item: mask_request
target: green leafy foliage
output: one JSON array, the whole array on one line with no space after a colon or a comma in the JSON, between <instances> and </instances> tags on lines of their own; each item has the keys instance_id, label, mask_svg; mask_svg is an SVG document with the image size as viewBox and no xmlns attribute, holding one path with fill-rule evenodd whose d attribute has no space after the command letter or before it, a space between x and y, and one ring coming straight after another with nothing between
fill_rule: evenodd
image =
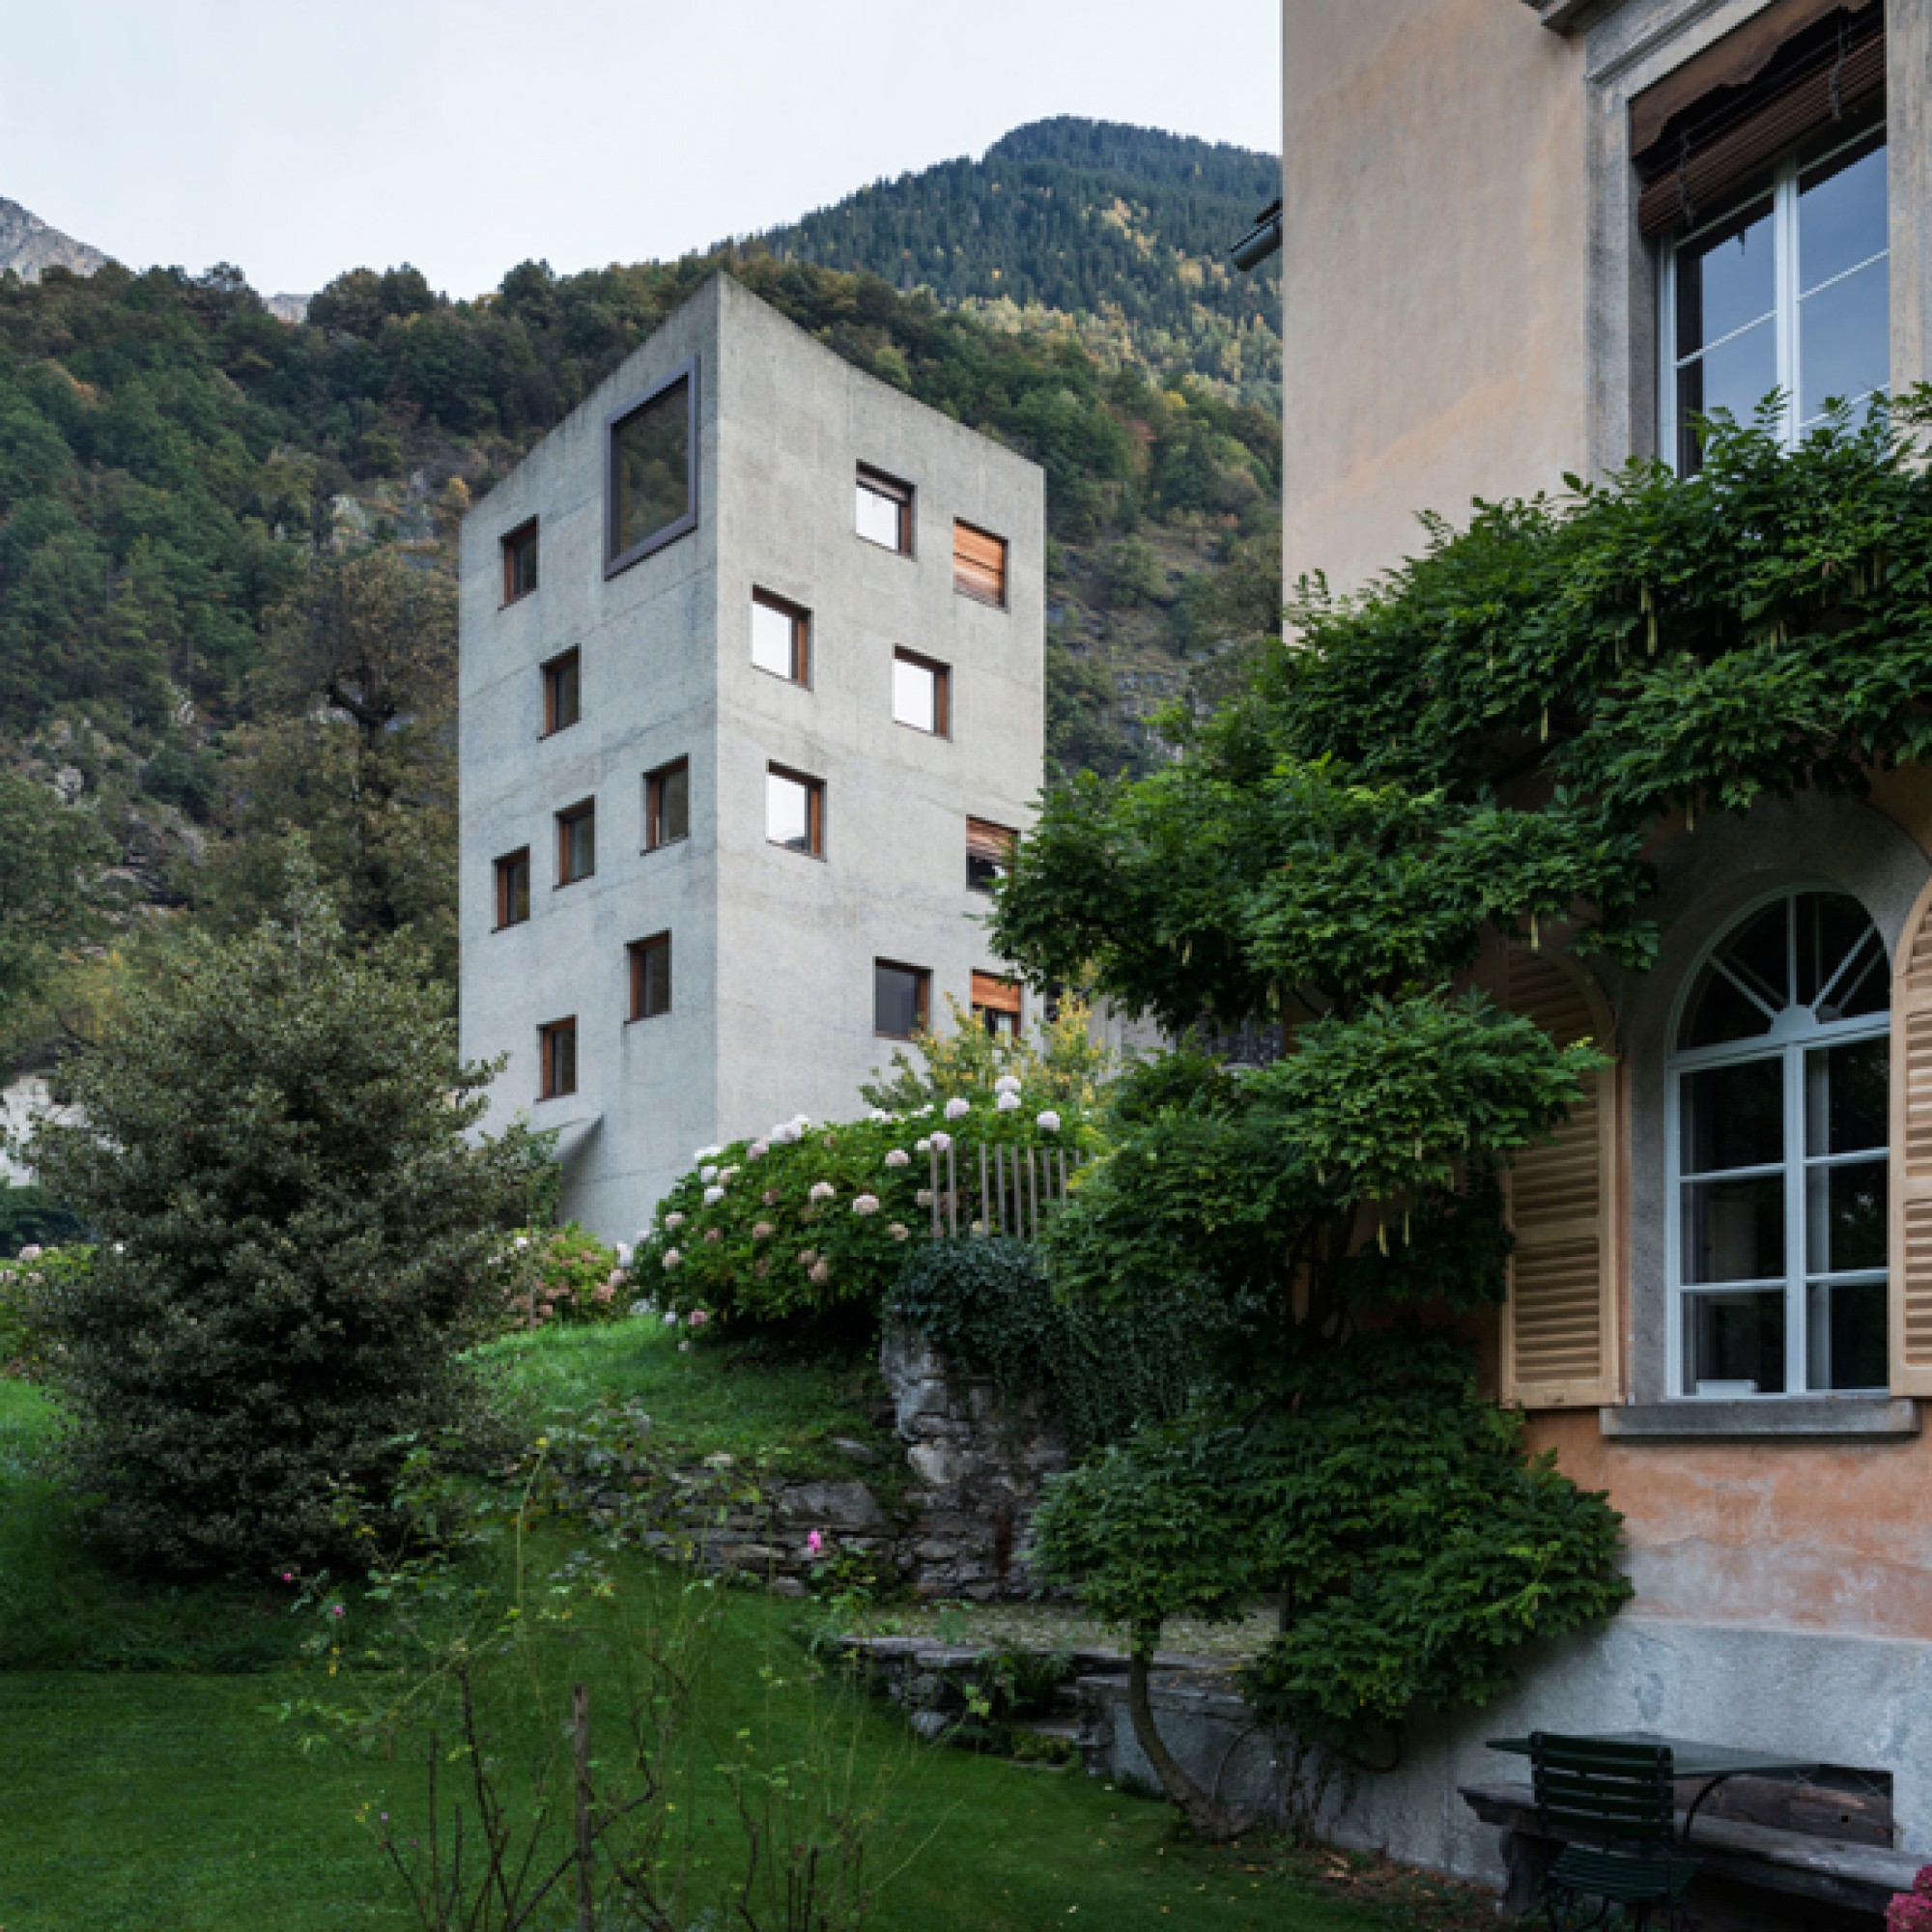
<instances>
[{"instance_id":1,"label":"green leafy foliage","mask_svg":"<svg viewBox=\"0 0 1932 1932\"><path fill-rule=\"evenodd\" d=\"M262 1576L278 1563L324 1560L341 1542L337 1506L343 1492L387 1499L410 1436L432 1441L477 1417L477 1393L460 1353L494 1319L490 1261L528 1197L529 1137L472 1142L487 1070L459 1065L453 1026L417 958L392 948L352 952L327 901L298 875L283 919L234 942L200 941L99 1046L69 1063L74 1116L39 1122L27 1151L47 1185L97 1232L90 1261L31 1304L44 1377L64 1409L63 1468L107 1548L154 1570Z\"/></svg>"},{"instance_id":2,"label":"green leafy foliage","mask_svg":"<svg viewBox=\"0 0 1932 1932\"><path fill-rule=\"evenodd\" d=\"M1038 1106L1071 1105L1091 1112L1119 1070L1119 1057L1094 1034L1089 1004L1071 995L1061 998L1050 1016L1014 1034L993 1033L949 995L951 1026L946 1032L922 1028L914 1036L912 1055L900 1048L894 1051L889 1076L861 1088L861 1096L871 1108L904 1114L955 1097L977 1098L989 1106L1003 1078L1010 1075Z\"/></svg>"},{"instance_id":3,"label":"green leafy foliage","mask_svg":"<svg viewBox=\"0 0 1932 1932\"><path fill-rule=\"evenodd\" d=\"M1199 1303L1182 1293L1143 1296L1125 1311L1055 1295L1033 1245L1000 1237L960 1237L928 1241L911 1254L894 1291L887 1315L923 1332L958 1369L989 1377L1009 1400L1035 1398L1061 1423L1072 1447L1080 1452L1127 1436L1142 1423L1183 1413L1210 1360L1203 1340L1204 1315Z\"/></svg>"},{"instance_id":4,"label":"green leafy foliage","mask_svg":"<svg viewBox=\"0 0 1932 1932\"><path fill-rule=\"evenodd\" d=\"M39 1182L0 1184L0 1259L18 1256L24 1247L49 1248L74 1241L86 1232L78 1218L55 1201Z\"/></svg>"},{"instance_id":5,"label":"green leafy foliage","mask_svg":"<svg viewBox=\"0 0 1932 1932\"><path fill-rule=\"evenodd\" d=\"M0 1010L31 1000L43 992L64 955L99 932L105 902L99 879L112 850L93 811L64 802L49 785L24 774L0 771Z\"/></svg>"}]
</instances>

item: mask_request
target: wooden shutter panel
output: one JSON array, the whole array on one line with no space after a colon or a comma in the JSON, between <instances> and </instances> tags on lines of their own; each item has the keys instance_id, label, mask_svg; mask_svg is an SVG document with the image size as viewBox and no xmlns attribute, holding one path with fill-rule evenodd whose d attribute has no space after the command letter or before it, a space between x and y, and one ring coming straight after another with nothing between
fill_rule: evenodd
<instances>
[{"instance_id":1,"label":"wooden shutter panel","mask_svg":"<svg viewBox=\"0 0 1932 1932\"><path fill-rule=\"evenodd\" d=\"M962 594L992 605L1004 607L1006 599L1007 541L962 523L955 523L955 589Z\"/></svg>"},{"instance_id":2,"label":"wooden shutter panel","mask_svg":"<svg viewBox=\"0 0 1932 1932\"><path fill-rule=\"evenodd\" d=\"M1619 1399L1614 1318L1618 1268L1616 1074L1612 1065L1602 1070L1552 1140L1522 1151L1507 1178L1507 1199L1515 1241L1503 1324L1502 1375L1504 1399L1531 1408L1600 1405ZM1505 966L1506 1003L1511 1011L1531 1019L1563 1046L1587 1038L1611 1051L1612 1030L1603 996L1576 965L1559 958L1513 950Z\"/></svg>"},{"instance_id":3,"label":"wooden shutter panel","mask_svg":"<svg viewBox=\"0 0 1932 1932\"><path fill-rule=\"evenodd\" d=\"M1017 980L975 970L971 978L971 1000L974 1008L1010 1013L1016 1017L1021 1013L1021 990Z\"/></svg>"},{"instance_id":4,"label":"wooden shutter panel","mask_svg":"<svg viewBox=\"0 0 1932 1932\"><path fill-rule=\"evenodd\" d=\"M1896 1394L1932 1397L1932 885L1928 885L1918 900L1904 929L1894 968L1890 1049L1890 1131L1889 1273L1891 1387Z\"/></svg>"}]
</instances>

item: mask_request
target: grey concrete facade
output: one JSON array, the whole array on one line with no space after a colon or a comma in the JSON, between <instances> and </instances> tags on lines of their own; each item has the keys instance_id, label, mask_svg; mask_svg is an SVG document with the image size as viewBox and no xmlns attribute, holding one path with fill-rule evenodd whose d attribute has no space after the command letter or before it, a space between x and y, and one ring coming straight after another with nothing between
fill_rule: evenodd
<instances>
[{"instance_id":1,"label":"grey concrete facade","mask_svg":"<svg viewBox=\"0 0 1932 1932\"><path fill-rule=\"evenodd\" d=\"M873 960L926 968L937 1020L949 995L966 1004L973 972L998 970L980 926L985 898L966 889L966 819L1022 828L1031 821L1043 759L1043 476L1035 465L849 365L726 277L707 283L466 518L461 575L461 1000L465 1053L503 1061L491 1115L559 1129L568 1211L609 1238L628 1238L696 1151L792 1118L845 1116L898 1043L874 1035ZM630 566L606 574L606 420L687 363L696 381L696 527ZM815 859L766 840L765 775L774 763L823 782L824 854ZM797 685L754 667L750 652L754 588L810 611L810 677ZM915 486L912 555L883 550L855 533L855 473L865 464ZM950 732L935 736L893 722L894 649L913 650L950 668ZM1007 606L996 610L954 591L954 519L1007 539ZM689 838L644 851L644 775L682 757L690 762ZM630 1020L628 946L666 931L672 936L672 1006L668 1014ZM598 810L595 875L557 887L555 813L590 798ZM537 1028L570 1016L578 1022L578 1091L540 1101ZM582 722L543 736L541 665L572 647L581 652ZM494 862L526 845L531 850L531 918L497 931ZM500 540L534 515L539 532L539 587L505 605Z\"/></svg>"}]
</instances>

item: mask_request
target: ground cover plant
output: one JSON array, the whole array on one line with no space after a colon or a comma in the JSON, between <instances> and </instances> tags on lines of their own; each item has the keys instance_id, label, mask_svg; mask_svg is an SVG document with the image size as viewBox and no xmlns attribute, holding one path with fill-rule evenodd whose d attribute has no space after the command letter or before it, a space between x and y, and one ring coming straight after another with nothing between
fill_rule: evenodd
<instances>
[{"instance_id":1,"label":"ground cover plant","mask_svg":"<svg viewBox=\"0 0 1932 1932\"><path fill-rule=\"evenodd\" d=\"M1279 1023L1290 1050L1241 1077L1183 1050L1130 1074L1114 1109L1114 1144L1047 1232L1046 1264L1059 1291L1127 1305L1184 1287L1238 1338L1221 1382L1180 1419L1120 1442L1054 1487L1037 1522L1044 1564L1133 1634L1135 1729L1172 1795L1208 1833L1240 1825L1165 1752L1145 1704L1146 1660L1169 1615L1232 1616L1261 1588L1279 1598L1281 1631L1247 1677L1263 1719L1356 1762L1386 1762L1410 1706L1481 1702L1506 1681L1516 1645L1608 1616L1625 1594L1613 1513L1522 1450L1518 1421L1481 1400L1453 1324L1501 1300L1509 1243L1496 1179L1515 1153L1551 1130L1598 1064L1589 1041L1564 1048L1480 990L1486 946L1602 952L1639 971L1654 956L1649 843L1662 830L1807 788L1859 794L1874 772L1932 752L1932 483L1911 441L1929 414L1922 393L1866 429L1836 421L1787 453L1767 425L1714 424L1695 478L1643 464L1559 499L1480 506L1466 530L1432 524L1427 551L1353 599L1304 582L1290 610L1296 636L1264 651L1245 693L1195 727L1172 767L1136 783L1085 780L1054 796L996 897L995 943L1036 980L1082 982L1171 1030Z\"/></svg>"}]
</instances>

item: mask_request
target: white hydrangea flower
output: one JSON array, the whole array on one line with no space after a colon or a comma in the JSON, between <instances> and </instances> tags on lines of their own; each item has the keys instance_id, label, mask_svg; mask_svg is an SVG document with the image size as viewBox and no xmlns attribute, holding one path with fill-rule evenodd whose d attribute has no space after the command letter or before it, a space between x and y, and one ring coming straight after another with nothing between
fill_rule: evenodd
<instances>
[{"instance_id":1,"label":"white hydrangea flower","mask_svg":"<svg viewBox=\"0 0 1932 1932\"><path fill-rule=\"evenodd\" d=\"M996 1103L997 1110L1003 1113L1017 1111L1021 1105L1020 1095L1015 1092L1006 1092L999 1094Z\"/></svg>"},{"instance_id":2,"label":"white hydrangea flower","mask_svg":"<svg viewBox=\"0 0 1932 1932\"><path fill-rule=\"evenodd\" d=\"M672 1270L681 1264L682 1257L679 1251L674 1247L666 1251L661 1264L666 1270ZM674 1324L676 1321L675 1312L668 1312L666 1318L667 1322Z\"/></svg>"},{"instance_id":3,"label":"white hydrangea flower","mask_svg":"<svg viewBox=\"0 0 1932 1932\"><path fill-rule=\"evenodd\" d=\"M955 1097L947 1101L944 1110L945 1117L950 1120L955 1120L967 1116L971 1111L971 1102L962 1097Z\"/></svg>"},{"instance_id":4,"label":"white hydrangea flower","mask_svg":"<svg viewBox=\"0 0 1932 1932\"><path fill-rule=\"evenodd\" d=\"M852 1205L853 1212L863 1216L868 1216L876 1213L881 1206L877 1197L868 1193L857 1196Z\"/></svg>"},{"instance_id":5,"label":"white hydrangea flower","mask_svg":"<svg viewBox=\"0 0 1932 1932\"><path fill-rule=\"evenodd\" d=\"M631 1244L621 1241L616 1244L614 1252L619 1267L628 1267L633 1258L633 1249Z\"/></svg>"},{"instance_id":6,"label":"white hydrangea flower","mask_svg":"<svg viewBox=\"0 0 1932 1932\"><path fill-rule=\"evenodd\" d=\"M994 1092L998 1094L1016 1094L1020 1093L1022 1084L1019 1078L1010 1072L1000 1077L994 1084Z\"/></svg>"},{"instance_id":7,"label":"white hydrangea flower","mask_svg":"<svg viewBox=\"0 0 1932 1932\"><path fill-rule=\"evenodd\" d=\"M933 1150L942 1153L948 1151L953 1145L952 1136L943 1132L936 1132L931 1136L930 1143Z\"/></svg>"},{"instance_id":8,"label":"white hydrangea flower","mask_svg":"<svg viewBox=\"0 0 1932 1932\"><path fill-rule=\"evenodd\" d=\"M910 1156L903 1149L893 1149L885 1155L885 1166L895 1169L902 1169L910 1165Z\"/></svg>"},{"instance_id":9,"label":"white hydrangea flower","mask_svg":"<svg viewBox=\"0 0 1932 1932\"><path fill-rule=\"evenodd\" d=\"M752 1162L761 1158L769 1151L769 1146L766 1140L761 1139L752 1142L747 1151L747 1159Z\"/></svg>"},{"instance_id":10,"label":"white hydrangea flower","mask_svg":"<svg viewBox=\"0 0 1932 1932\"><path fill-rule=\"evenodd\" d=\"M714 1165L706 1165L700 1171L699 1179L706 1183L714 1182L718 1179L719 1169Z\"/></svg>"},{"instance_id":11,"label":"white hydrangea flower","mask_svg":"<svg viewBox=\"0 0 1932 1932\"><path fill-rule=\"evenodd\" d=\"M1062 1122L1060 1114L1056 1111L1049 1109L1040 1112L1037 1117L1037 1123L1044 1132L1055 1133L1061 1131Z\"/></svg>"},{"instance_id":12,"label":"white hydrangea flower","mask_svg":"<svg viewBox=\"0 0 1932 1932\"><path fill-rule=\"evenodd\" d=\"M667 1230L674 1230L685 1224L686 1216L682 1211L674 1210L665 1216L664 1223Z\"/></svg>"},{"instance_id":13,"label":"white hydrangea flower","mask_svg":"<svg viewBox=\"0 0 1932 1932\"><path fill-rule=\"evenodd\" d=\"M813 1184L810 1190L809 1199L814 1203L833 1199L837 1191L832 1183L822 1180Z\"/></svg>"},{"instance_id":14,"label":"white hydrangea flower","mask_svg":"<svg viewBox=\"0 0 1932 1932\"><path fill-rule=\"evenodd\" d=\"M724 1151L718 1146L711 1146L695 1151L693 1158L696 1162L701 1163L712 1160Z\"/></svg>"},{"instance_id":15,"label":"white hydrangea flower","mask_svg":"<svg viewBox=\"0 0 1932 1932\"><path fill-rule=\"evenodd\" d=\"M923 1188L916 1193L916 1204L922 1208L928 1208L932 1205L933 1197L932 1189Z\"/></svg>"},{"instance_id":16,"label":"white hydrangea flower","mask_svg":"<svg viewBox=\"0 0 1932 1932\"><path fill-rule=\"evenodd\" d=\"M734 1164L721 1168L718 1179L723 1182L727 1183L741 1172L739 1165Z\"/></svg>"},{"instance_id":17,"label":"white hydrangea flower","mask_svg":"<svg viewBox=\"0 0 1932 1932\"><path fill-rule=\"evenodd\" d=\"M874 1108L868 1112L867 1119L871 1123L886 1123L891 1117L882 1109Z\"/></svg>"},{"instance_id":18,"label":"white hydrangea flower","mask_svg":"<svg viewBox=\"0 0 1932 1932\"><path fill-rule=\"evenodd\" d=\"M722 1186L715 1185L705 1188L703 1199L705 1206L715 1206L724 1199L725 1190Z\"/></svg>"},{"instance_id":19,"label":"white hydrangea flower","mask_svg":"<svg viewBox=\"0 0 1932 1932\"><path fill-rule=\"evenodd\" d=\"M915 1143L915 1152L923 1156L929 1152L932 1143L930 1137L923 1137Z\"/></svg>"}]
</instances>

